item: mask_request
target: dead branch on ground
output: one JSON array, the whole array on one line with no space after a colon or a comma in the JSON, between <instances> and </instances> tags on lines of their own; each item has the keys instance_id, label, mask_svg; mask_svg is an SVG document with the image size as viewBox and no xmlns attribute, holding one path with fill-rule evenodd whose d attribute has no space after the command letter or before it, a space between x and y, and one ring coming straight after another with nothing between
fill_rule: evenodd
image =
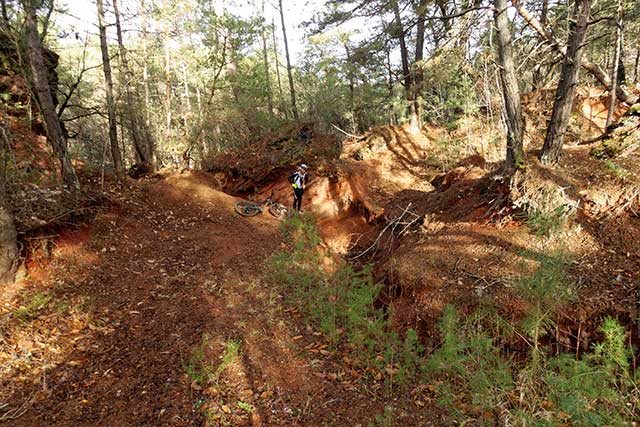
<instances>
[{"instance_id":1,"label":"dead branch on ground","mask_svg":"<svg viewBox=\"0 0 640 427\"><path fill-rule=\"evenodd\" d=\"M386 243L386 246L389 246L395 238L404 235L406 231L422 217L415 213L409 210L412 205L411 201L404 209L401 214L390 221L386 225L374 240L372 244L363 251L356 255L348 259L353 260L360 258L371 251L378 248L378 245L384 235L389 231ZM397 229L400 231L396 233Z\"/></svg>"},{"instance_id":2,"label":"dead branch on ground","mask_svg":"<svg viewBox=\"0 0 640 427\"><path fill-rule=\"evenodd\" d=\"M363 135L355 135L347 132L343 130L334 124L332 124L333 127L340 132L345 135L349 137L354 138L358 140L361 140L367 138Z\"/></svg>"}]
</instances>

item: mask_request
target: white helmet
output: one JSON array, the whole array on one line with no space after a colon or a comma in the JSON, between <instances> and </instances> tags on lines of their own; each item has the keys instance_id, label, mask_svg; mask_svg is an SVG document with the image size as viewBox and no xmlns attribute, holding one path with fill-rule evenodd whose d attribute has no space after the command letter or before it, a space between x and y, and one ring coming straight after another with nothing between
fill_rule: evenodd
<instances>
[{"instance_id":1,"label":"white helmet","mask_svg":"<svg viewBox=\"0 0 640 427\"><path fill-rule=\"evenodd\" d=\"M309 167L305 164L303 163L301 163L300 165L300 169L301 168L305 170Z\"/></svg>"}]
</instances>

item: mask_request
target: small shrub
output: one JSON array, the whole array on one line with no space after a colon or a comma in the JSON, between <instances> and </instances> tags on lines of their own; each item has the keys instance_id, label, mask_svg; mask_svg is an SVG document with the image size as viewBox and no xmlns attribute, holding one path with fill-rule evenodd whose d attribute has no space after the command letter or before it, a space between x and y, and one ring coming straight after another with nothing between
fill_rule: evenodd
<instances>
[{"instance_id":1,"label":"small shrub","mask_svg":"<svg viewBox=\"0 0 640 427\"><path fill-rule=\"evenodd\" d=\"M505 425L549 426L562 425L591 426L627 426L640 416L640 392L630 368L632 352L628 347L624 328L613 319L606 319L600 329L604 341L594 346L593 351L579 359L572 354L549 355L546 349L541 347L540 338L552 328L554 315L574 294L573 286L564 273L566 258L562 253L540 258L540 265L534 272L516 281L513 286L530 307L528 317L514 326L499 317L478 310L463 321L452 307L446 307L439 323L443 343L432 354L425 366L427 377L436 380L436 401L461 420L469 417L461 408L488 411L501 407L501 417ZM524 360L514 362L497 345L502 335L522 337L531 346L531 350Z\"/></svg>"},{"instance_id":2,"label":"small shrub","mask_svg":"<svg viewBox=\"0 0 640 427\"><path fill-rule=\"evenodd\" d=\"M282 230L289 243L289 250L274 254L267 263L267 275L272 282L284 288L287 302L300 308L308 323L315 324L334 348L346 342L356 349L357 361L364 367L371 367L387 373L389 383L406 384L414 375L420 363L419 355L423 350L414 331L409 329L404 340L392 331L382 309L376 308L374 304L382 288L374 282L371 267L367 266L358 272L344 262L333 274L326 273L322 267L319 245L321 241L312 219L304 215L291 218L283 223Z\"/></svg>"},{"instance_id":3,"label":"small shrub","mask_svg":"<svg viewBox=\"0 0 640 427\"><path fill-rule=\"evenodd\" d=\"M241 353L240 342L232 340L227 343L220 365L217 368L213 374L213 380L218 381L221 374L233 363L237 361Z\"/></svg>"},{"instance_id":4,"label":"small shrub","mask_svg":"<svg viewBox=\"0 0 640 427\"><path fill-rule=\"evenodd\" d=\"M560 421L563 413L575 425L590 426L613 425L618 426L630 425L629 421L638 417L638 408L639 400L638 389L631 377L629 363L631 352L625 345L625 332L621 325L609 317L600 328L604 336L604 341L596 345L593 352L587 355L580 361L569 355L565 354L551 360L545 378L547 399L554 403L553 417Z\"/></svg>"},{"instance_id":5,"label":"small shrub","mask_svg":"<svg viewBox=\"0 0 640 427\"><path fill-rule=\"evenodd\" d=\"M605 139L597 146L590 151L591 156L597 159L611 159L617 157L627 149L633 142L628 141L625 134L621 134L614 137L609 137Z\"/></svg>"},{"instance_id":6,"label":"small shrub","mask_svg":"<svg viewBox=\"0 0 640 427\"><path fill-rule=\"evenodd\" d=\"M248 403L242 401L238 401L237 403L238 407L247 413L250 414L255 410L254 406Z\"/></svg>"},{"instance_id":7,"label":"small shrub","mask_svg":"<svg viewBox=\"0 0 640 427\"><path fill-rule=\"evenodd\" d=\"M437 388L436 397L439 404L448 408L455 414L462 415L457 408L456 403L461 397L475 407L485 411L491 410L504 400L514 386L509 363L501 357L500 349L482 326L482 317L470 316L465 323L461 321L457 312L452 306L447 306L439 323L439 330L443 338L441 347L434 352L427 362L425 371L428 377L439 380L442 384Z\"/></svg>"},{"instance_id":8,"label":"small shrub","mask_svg":"<svg viewBox=\"0 0 640 427\"><path fill-rule=\"evenodd\" d=\"M557 252L547 256L539 256L539 266L532 274L518 278L513 285L520 295L529 305L528 315L520 322L519 328L531 339L533 346L533 360L537 358L539 354L538 345L539 341L553 326L553 317L559 308L574 296L574 287L572 282L568 279L564 270L567 259L566 255L561 252Z\"/></svg>"},{"instance_id":9,"label":"small shrub","mask_svg":"<svg viewBox=\"0 0 640 427\"><path fill-rule=\"evenodd\" d=\"M393 424L393 408L390 406L385 406L382 414L376 415L373 422L368 422L366 427L391 427Z\"/></svg>"},{"instance_id":10,"label":"small shrub","mask_svg":"<svg viewBox=\"0 0 640 427\"><path fill-rule=\"evenodd\" d=\"M205 334L200 345L193 350L188 362L183 362L183 368L190 379L197 384L204 386L211 383L218 383L221 375L227 367L236 361L240 354L240 343L236 341L232 340L227 343L225 349L220 365L214 370L211 361L207 359L205 352L209 340L209 336Z\"/></svg>"},{"instance_id":11,"label":"small shrub","mask_svg":"<svg viewBox=\"0 0 640 427\"><path fill-rule=\"evenodd\" d=\"M426 368L428 372L438 372L446 370L450 373L456 375L462 375L465 371L464 361L462 355L464 351L465 347L460 331L460 320L456 309L448 304L445 308L442 316L439 321L438 328L442 338L442 343L439 349L435 351L428 361Z\"/></svg>"},{"instance_id":12,"label":"small shrub","mask_svg":"<svg viewBox=\"0 0 640 427\"><path fill-rule=\"evenodd\" d=\"M27 321L32 320L38 317L43 309L47 307L52 297L51 295L39 292L32 295L26 305L19 308L14 312L14 316L18 319L23 321Z\"/></svg>"},{"instance_id":13,"label":"small shrub","mask_svg":"<svg viewBox=\"0 0 640 427\"><path fill-rule=\"evenodd\" d=\"M574 200L565 191L566 189L542 176L534 169L524 167L512 177L511 188L511 196L516 213L514 217L523 219L532 232L540 236L549 236L560 231L566 223L577 211L579 200Z\"/></svg>"},{"instance_id":14,"label":"small shrub","mask_svg":"<svg viewBox=\"0 0 640 427\"><path fill-rule=\"evenodd\" d=\"M430 155L426 162L429 166L436 167L444 172L455 166L467 153L467 143L465 139L450 137L452 138L438 138L434 140L434 150Z\"/></svg>"},{"instance_id":15,"label":"small shrub","mask_svg":"<svg viewBox=\"0 0 640 427\"><path fill-rule=\"evenodd\" d=\"M629 175L628 171L624 169L614 162L610 160L606 160L604 163L607 169L614 175L618 178L623 179L624 179Z\"/></svg>"},{"instance_id":16,"label":"small shrub","mask_svg":"<svg viewBox=\"0 0 640 427\"><path fill-rule=\"evenodd\" d=\"M193 350L188 362L183 362L183 368L191 381L204 386L208 381L212 373L212 369L209 363L207 363L205 352L206 345L209 338L205 335L202 340L201 344Z\"/></svg>"},{"instance_id":17,"label":"small shrub","mask_svg":"<svg viewBox=\"0 0 640 427\"><path fill-rule=\"evenodd\" d=\"M526 216L526 224L533 233L539 237L546 236L550 236L555 234L562 230L566 222L566 217L564 213L565 210L563 206L555 208L552 212L532 212Z\"/></svg>"}]
</instances>

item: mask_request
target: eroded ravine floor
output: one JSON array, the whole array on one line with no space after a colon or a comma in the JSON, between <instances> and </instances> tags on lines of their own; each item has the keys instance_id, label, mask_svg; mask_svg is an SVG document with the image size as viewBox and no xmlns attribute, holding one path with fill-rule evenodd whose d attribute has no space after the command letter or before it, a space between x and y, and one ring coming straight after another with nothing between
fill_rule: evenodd
<instances>
[{"instance_id":1,"label":"eroded ravine floor","mask_svg":"<svg viewBox=\"0 0 640 427\"><path fill-rule=\"evenodd\" d=\"M264 261L282 245L278 222L267 215L246 219L233 214L234 199L210 188L204 176L190 174L144 183L134 196L126 198L118 212L100 214L93 224L71 234L59 244L48 274L23 284L51 296L46 308L22 320L3 324L4 336L19 335L19 328L38 327L43 338L12 346L10 357L24 359L24 364L17 367L3 359L1 403L14 410L3 424L15 426L165 426L221 425L366 425L389 404L350 380L339 360L325 349L321 336L304 323L294 307L283 304L285 290L275 288L263 281ZM430 425L429 421L419 414L400 411L395 415L408 421L402 425ZM23 344L31 349L16 348Z\"/></svg>"}]
</instances>

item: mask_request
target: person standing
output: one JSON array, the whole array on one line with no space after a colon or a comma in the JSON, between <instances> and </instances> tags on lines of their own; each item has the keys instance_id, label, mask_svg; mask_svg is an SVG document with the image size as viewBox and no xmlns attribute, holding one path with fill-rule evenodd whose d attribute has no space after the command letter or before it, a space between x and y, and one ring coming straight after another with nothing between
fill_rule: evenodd
<instances>
[{"instance_id":1,"label":"person standing","mask_svg":"<svg viewBox=\"0 0 640 427\"><path fill-rule=\"evenodd\" d=\"M292 184L294 201L293 204L293 209L300 212L301 208L302 199L306 186L308 182L308 174L307 172L308 166L303 163L298 166L297 170L293 174L289 176L288 180Z\"/></svg>"}]
</instances>

